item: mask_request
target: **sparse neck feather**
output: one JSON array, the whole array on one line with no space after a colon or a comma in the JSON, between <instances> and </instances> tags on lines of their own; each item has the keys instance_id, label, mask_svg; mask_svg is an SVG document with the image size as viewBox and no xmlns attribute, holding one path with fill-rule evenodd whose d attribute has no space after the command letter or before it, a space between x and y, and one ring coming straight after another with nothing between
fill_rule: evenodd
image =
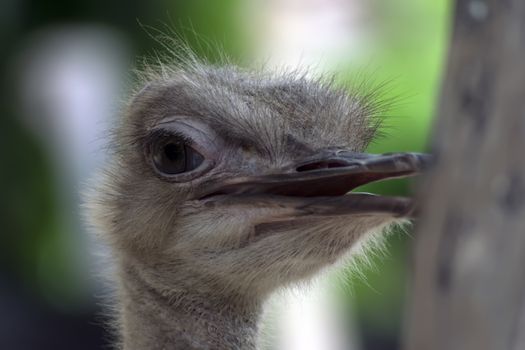
<instances>
[{"instance_id":1,"label":"sparse neck feather","mask_svg":"<svg viewBox=\"0 0 525 350\"><path fill-rule=\"evenodd\" d=\"M122 274L120 316L121 347L125 350L190 349L198 350L255 350L258 332L257 326L261 313L260 304L253 304L249 306L224 301L216 295L206 295L194 290L190 292L186 291L164 293L151 287L132 269L123 269Z\"/></svg>"}]
</instances>

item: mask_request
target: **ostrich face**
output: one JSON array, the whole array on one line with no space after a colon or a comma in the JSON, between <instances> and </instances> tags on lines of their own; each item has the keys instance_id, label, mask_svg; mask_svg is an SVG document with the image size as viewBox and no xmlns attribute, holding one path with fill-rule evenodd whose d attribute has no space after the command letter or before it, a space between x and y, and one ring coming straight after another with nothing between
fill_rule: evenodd
<instances>
[{"instance_id":1,"label":"ostrich face","mask_svg":"<svg viewBox=\"0 0 525 350\"><path fill-rule=\"evenodd\" d=\"M422 168L425 158L417 154L393 154L373 156L361 153L372 138L375 130L371 116L377 111L370 101L319 83L296 77L261 78L232 69L202 68L181 72L166 80L151 82L131 102L117 136L117 149L112 166L99 193L97 218L124 257L139 265L150 283L164 290L181 286L226 289L235 295L264 294L287 283L304 279L336 261L368 232L380 229L412 213L411 200L347 192L363 184L387 178L413 175Z\"/></svg>"}]
</instances>

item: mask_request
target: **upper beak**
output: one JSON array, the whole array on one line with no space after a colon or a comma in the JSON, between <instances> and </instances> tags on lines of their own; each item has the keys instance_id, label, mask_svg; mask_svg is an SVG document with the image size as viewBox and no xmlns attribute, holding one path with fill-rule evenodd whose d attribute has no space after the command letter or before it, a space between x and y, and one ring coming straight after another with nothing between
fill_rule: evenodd
<instances>
[{"instance_id":1,"label":"upper beak","mask_svg":"<svg viewBox=\"0 0 525 350\"><path fill-rule=\"evenodd\" d=\"M271 194L274 202L277 195L282 205L291 206L322 215L340 215L365 212L387 212L400 216L411 216L413 212L412 203L405 198L393 197L383 197L363 194L347 196L343 195L359 186L372 182L387 179L413 176L419 174L429 166L431 159L430 155L418 153L400 153L370 154L352 152L344 149L328 149L279 170L279 172L266 175L231 178L208 188L198 197L202 199L220 195L235 196L236 203L254 201L254 194L260 199ZM223 197L222 202L229 201Z\"/></svg>"}]
</instances>

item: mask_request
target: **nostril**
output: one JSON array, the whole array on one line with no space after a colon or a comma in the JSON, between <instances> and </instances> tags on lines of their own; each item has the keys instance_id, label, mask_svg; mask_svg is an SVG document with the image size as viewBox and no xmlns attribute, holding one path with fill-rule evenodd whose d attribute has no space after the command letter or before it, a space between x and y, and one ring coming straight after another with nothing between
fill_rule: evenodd
<instances>
[{"instance_id":1,"label":"nostril","mask_svg":"<svg viewBox=\"0 0 525 350\"><path fill-rule=\"evenodd\" d=\"M332 168L345 167L349 165L348 163L344 161L334 160L329 160L325 161L321 161L305 164L298 167L296 169L297 172L311 171L314 170Z\"/></svg>"}]
</instances>

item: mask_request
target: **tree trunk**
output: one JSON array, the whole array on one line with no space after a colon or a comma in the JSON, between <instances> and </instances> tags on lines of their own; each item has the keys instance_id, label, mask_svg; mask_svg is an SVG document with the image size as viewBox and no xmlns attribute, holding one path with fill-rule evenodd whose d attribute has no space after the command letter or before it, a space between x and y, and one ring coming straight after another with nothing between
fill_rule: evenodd
<instances>
[{"instance_id":1,"label":"tree trunk","mask_svg":"<svg viewBox=\"0 0 525 350\"><path fill-rule=\"evenodd\" d=\"M443 86L437 123L432 147L437 159L436 164L425 180L421 197L423 203L421 220L417 226L414 276L408 316L405 348L409 350L455 349L468 350L498 349L525 349L525 0L457 0L455 7L454 27L447 72Z\"/></svg>"}]
</instances>

